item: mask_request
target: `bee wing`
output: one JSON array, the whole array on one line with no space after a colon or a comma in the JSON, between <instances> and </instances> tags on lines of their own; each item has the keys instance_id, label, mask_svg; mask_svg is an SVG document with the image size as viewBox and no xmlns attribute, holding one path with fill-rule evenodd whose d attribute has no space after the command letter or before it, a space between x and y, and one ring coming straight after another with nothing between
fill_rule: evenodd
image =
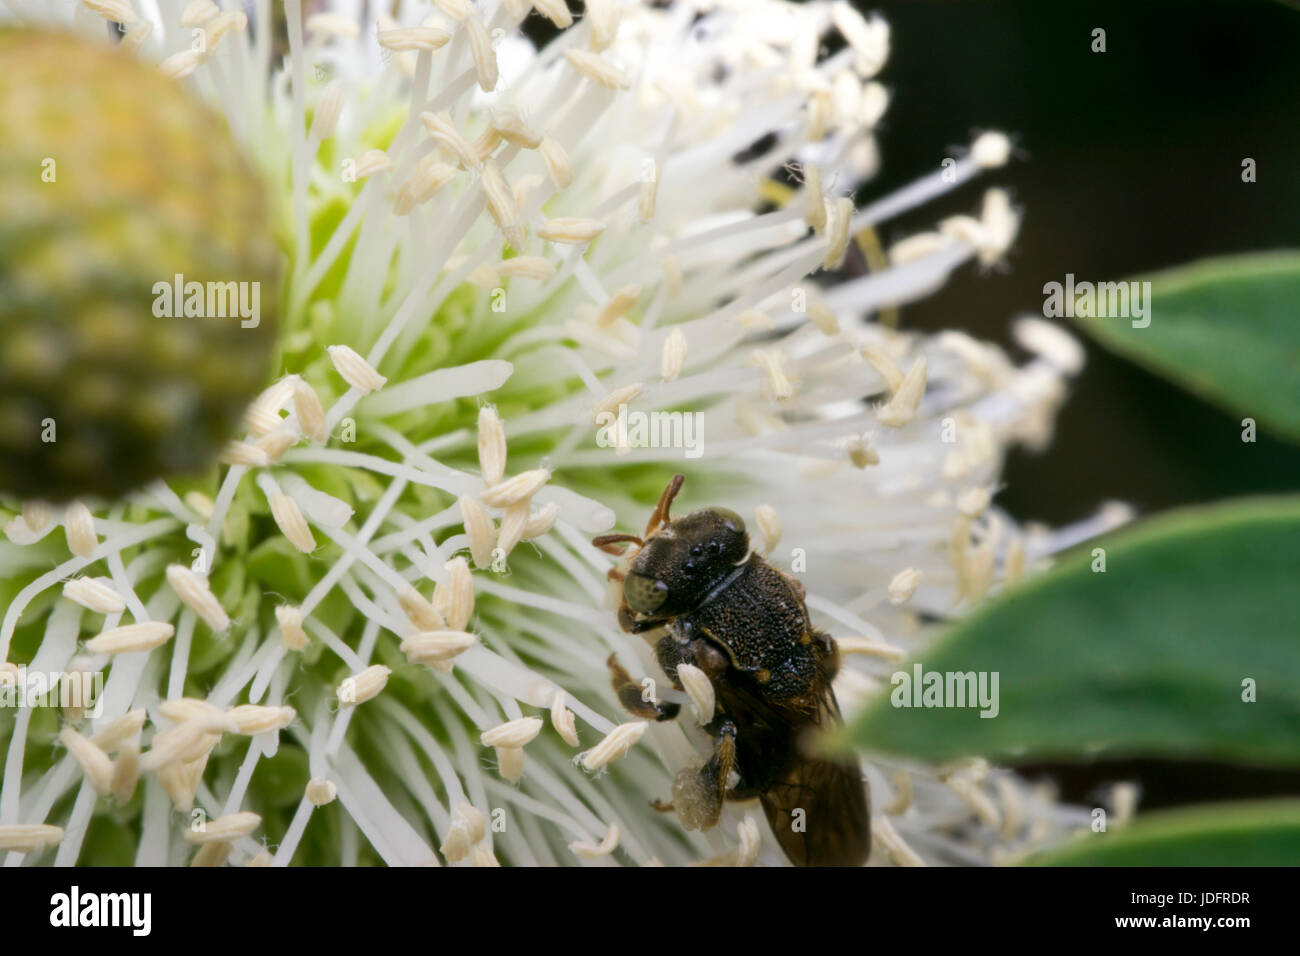
<instances>
[{"instance_id":1,"label":"bee wing","mask_svg":"<svg viewBox=\"0 0 1300 956\"><path fill-rule=\"evenodd\" d=\"M794 760L779 780L763 794L760 801L774 835L792 862L800 866L859 866L866 862L870 849L870 824L866 787L857 762L851 758L840 760L823 756L803 755ZM822 701L819 725L828 727L839 722L838 705L828 687Z\"/></svg>"}]
</instances>

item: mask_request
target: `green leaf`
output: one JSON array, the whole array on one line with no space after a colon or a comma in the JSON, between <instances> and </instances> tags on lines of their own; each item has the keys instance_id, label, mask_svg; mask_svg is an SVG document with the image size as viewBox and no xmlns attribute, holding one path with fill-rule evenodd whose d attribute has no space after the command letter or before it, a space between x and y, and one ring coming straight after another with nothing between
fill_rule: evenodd
<instances>
[{"instance_id":1,"label":"green leaf","mask_svg":"<svg viewBox=\"0 0 1300 956\"><path fill-rule=\"evenodd\" d=\"M1149 326L1136 329L1127 318L1075 318L1075 323L1104 346L1181 385L1207 401L1251 419L1285 437L1300 441L1300 260L1298 251L1250 254L1207 260L1137 279L1150 281Z\"/></svg>"},{"instance_id":2,"label":"green leaf","mask_svg":"<svg viewBox=\"0 0 1300 956\"><path fill-rule=\"evenodd\" d=\"M1278 800L1188 807L1141 816L1125 827L1102 833L1088 831L1053 851L1026 859L1028 866L1300 866L1300 800Z\"/></svg>"},{"instance_id":3,"label":"green leaf","mask_svg":"<svg viewBox=\"0 0 1300 956\"><path fill-rule=\"evenodd\" d=\"M1082 759L1139 755L1187 756L1247 764L1300 764L1300 497L1242 500L1160 516L1083 547L1048 571L1006 591L961 619L917 660L927 672L956 673L997 674L997 715L982 719L978 707L894 707L904 688L898 673L913 674L914 663L900 664L891 692L880 697L852 724L852 742L867 748L939 760L975 754L1010 761L1032 758ZM1094 547L1104 547L1105 572L1094 572ZM1254 682L1256 702L1244 702L1246 679Z\"/></svg>"}]
</instances>

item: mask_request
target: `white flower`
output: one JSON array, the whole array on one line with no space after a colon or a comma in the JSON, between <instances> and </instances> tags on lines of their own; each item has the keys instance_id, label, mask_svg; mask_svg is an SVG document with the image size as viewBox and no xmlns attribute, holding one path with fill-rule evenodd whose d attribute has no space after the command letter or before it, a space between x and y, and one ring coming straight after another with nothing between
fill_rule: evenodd
<instances>
[{"instance_id":1,"label":"white flower","mask_svg":"<svg viewBox=\"0 0 1300 956\"><path fill-rule=\"evenodd\" d=\"M53 570L25 554L57 524L11 521L0 567L27 577L0 624L0 660L20 633L43 670L67 669L81 639L128 624L173 623L176 635L153 649L90 662L108 675L103 715L83 720L78 744L105 777L108 760L138 761L143 798L132 804L137 863L182 863L196 851L172 805L240 823L216 834L231 862L295 862L436 862L550 864L603 856L622 863L781 862L781 854L748 805L730 805L717 829L691 834L648 806L704 743L691 718L649 727L627 719L609 693L606 656L662 682L646 643L622 633L608 607L607 558L588 543L592 533L641 524L665 479L679 468L690 476L679 508L723 504L757 518L776 564L805 560L810 609L850 652L836 689L847 711L887 684L891 663L926 640L924 621L969 604L1054 549L1060 536L1024 534L989 501L1008 444L1044 441L1074 362L1062 341L1031 330L1041 356L1023 368L958 332L927 338L878 325L873 314L923 297L963 263L997 261L1014 236L1016 215L1003 192L988 192L977 215L950 220L893 248L888 266L837 284L820 281L881 224L1007 160L1007 140L994 133L908 187L856 209L849 196L874 170L889 30L840 3L680 2L668 7L588 0L587 15L538 53L517 32L524 0L401 4L399 21L360 22L361 3L340 1L300 22L300 3L286 0L288 55L279 63L271 30L236 14L167 1L135 4L125 42L215 104L272 182L285 182L290 264L282 341L286 376L255 402L218 485L182 496L163 483L96 513L97 551L60 552ZM933 773L903 761L864 764L873 793L877 862L982 863L1053 838L1083 818L979 760ZM0 800L0 840L43 861L80 862L87 826L110 810L73 754L58 749L46 774L6 773ZM640 412L687 410L703 415L702 457L684 461L681 448L597 445L593 414L625 406ZM23 710L9 721L10 759L50 746ZM121 2L78 7L72 25L98 37ZM239 737L237 705L269 707L268 731ZM284 798L266 780L298 772L304 791ZM93 575L96 600L57 588ZM14 2L19 15L53 16L42 3ZM820 41L836 30L848 43L825 56ZM534 6L563 26L562 0ZM191 29L207 30L205 51L193 53Z\"/></svg>"}]
</instances>

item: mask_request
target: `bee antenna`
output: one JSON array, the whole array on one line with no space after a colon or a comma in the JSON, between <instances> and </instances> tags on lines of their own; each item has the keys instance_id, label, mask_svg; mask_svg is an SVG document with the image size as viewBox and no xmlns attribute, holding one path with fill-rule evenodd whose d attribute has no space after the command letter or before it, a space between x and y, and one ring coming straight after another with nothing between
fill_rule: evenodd
<instances>
[{"instance_id":1,"label":"bee antenna","mask_svg":"<svg viewBox=\"0 0 1300 956\"><path fill-rule=\"evenodd\" d=\"M665 489L651 517L645 534L647 538L658 530L660 526L670 523L669 511L672 503L684 482L685 476L681 474L676 474Z\"/></svg>"},{"instance_id":2,"label":"bee antenna","mask_svg":"<svg viewBox=\"0 0 1300 956\"><path fill-rule=\"evenodd\" d=\"M633 543L639 547L644 545L642 539L633 535L625 534L612 534L597 537L592 540L593 545L604 552L615 555L621 555L625 549L619 546L628 543Z\"/></svg>"}]
</instances>

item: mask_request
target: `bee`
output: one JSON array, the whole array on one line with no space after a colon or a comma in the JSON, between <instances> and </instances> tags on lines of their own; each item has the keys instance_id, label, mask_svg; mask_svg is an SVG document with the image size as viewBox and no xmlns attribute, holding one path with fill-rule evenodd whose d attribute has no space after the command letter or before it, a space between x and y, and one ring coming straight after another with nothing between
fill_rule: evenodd
<instances>
[{"instance_id":1,"label":"bee","mask_svg":"<svg viewBox=\"0 0 1300 956\"><path fill-rule=\"evenodd\" d=\"M669 510L685 478L676 474L663 493L642 537L616 533L593 539L595 547L620 556L630 544L637 548L625 570L611 569L610 577L623 583L618 619L625 632L644 635L666 629L655 645L656 660L675 688L683 690L677 668L686 663L701 669L714 688L715 716L704 728L713 740L713 752L703 766L683 769L674 781L672 803L652 802L657 810L675 810L686 829L708 829L717 823L725 800L758 799L777 842L794 865L851 866L864 864L870 852L870 833L867 790L856 762L814 752L814 736L842 722L831 684L840 662L834 640L811 625L802 584L752 551L743 520L728 508L707 508L673 519ZM608 661L613 689L624 709L645 719L668 720L678 716L678 703L644 699L643 687L611 656Z\"/></svg>"}]
</instances>

